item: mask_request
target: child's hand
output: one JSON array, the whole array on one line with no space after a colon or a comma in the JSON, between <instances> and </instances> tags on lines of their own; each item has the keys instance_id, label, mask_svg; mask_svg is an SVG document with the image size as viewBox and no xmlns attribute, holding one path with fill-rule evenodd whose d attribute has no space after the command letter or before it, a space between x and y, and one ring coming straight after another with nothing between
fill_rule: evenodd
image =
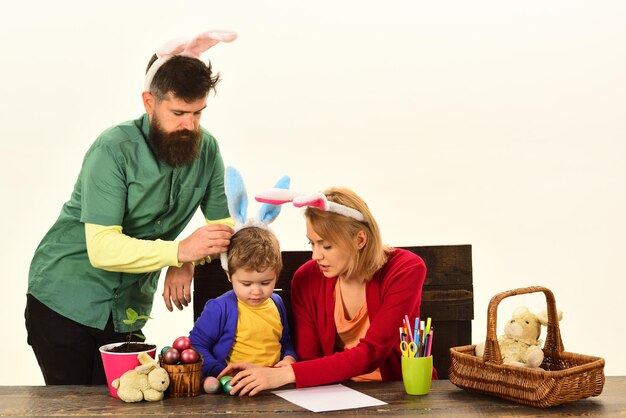
<instances>
[{"instance_id":1,"label":"child's hand","mask_svg":"<svg viewBox=\"0 0 626 418\"><path fill-rule=\"evenodd\" d=\"M292 356L287 355L280 361L273 366L273 367L277 367L277 368L289 366L291 364L296 362L296 359Z\"/></svg>"}]
</instances>

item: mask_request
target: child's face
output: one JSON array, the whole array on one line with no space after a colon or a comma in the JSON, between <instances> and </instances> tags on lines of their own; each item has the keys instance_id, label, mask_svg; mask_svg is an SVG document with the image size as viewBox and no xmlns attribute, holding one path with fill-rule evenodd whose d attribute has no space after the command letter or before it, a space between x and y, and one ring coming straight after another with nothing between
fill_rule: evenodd
<instances>
[{"instance_id":1,"label":"child's face","mask_svg":"<svg viewBox=\"0 0 626 418\"><path fill-rule=\"evenodd\" d=\"M253 306L257 306L261 304L270 297L274 289L277 277L274 269L269 268L261 273L251 269L240 269L231 275L231 282L235 293L238 299L247 304Z\"/></svg>"}]
</instances>

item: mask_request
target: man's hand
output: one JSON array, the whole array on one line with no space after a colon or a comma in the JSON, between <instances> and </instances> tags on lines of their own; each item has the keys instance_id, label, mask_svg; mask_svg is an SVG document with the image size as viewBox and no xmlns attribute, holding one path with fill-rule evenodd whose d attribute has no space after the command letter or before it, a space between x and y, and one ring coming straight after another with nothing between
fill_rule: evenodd
<instances>
[{"instance_id":1,"label":"man's hand","mask_svg":"<svg viewBox=\"0 0 626 418\"><path fill-rule=\"evenodd\" d=\"M173 311L172 302L180 311L191 302L191 285L193 277L194 269L193 263L187 262L180 267L170 266L167 271L164 284L163 296L167 309L171 312Z\"/></svg>"},{"instance_id":2,"label":"man's hand","mask_svg":"<svg viewBox=\"0 0 626 418\"><path fill-rule=\"evenodd\" d=\"M178 261L182 263L201 260L208 256L215 256L227 251L233 231L230 226L222 224L210 224L201 227L196 230L188 237L180 241L178 251Z\"/></svg>"}]
</instances>

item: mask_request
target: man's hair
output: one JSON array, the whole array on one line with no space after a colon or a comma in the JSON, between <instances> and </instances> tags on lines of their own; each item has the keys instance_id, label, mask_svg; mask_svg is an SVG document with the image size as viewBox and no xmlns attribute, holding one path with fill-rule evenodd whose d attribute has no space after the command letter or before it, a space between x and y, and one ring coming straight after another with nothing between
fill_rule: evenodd
<instances>
[{"instance_id":1,"label":"man's hair","mask_svg":"<svg viewBox=\"0 0 626 418\"><path fill-rule=\"evenodd\" d=\"M212 75L212 68L210 62L207 64L198 59L179 55L172 57L163 64L157 71L153 79L149 89L158 101L166 99L168 93L172 93L177 98L190 102L206 97L214 89L220 78L219 74ZM157 58L154 54L147 66L146 73Z\"/></svg>"},{"instance_id":2,"label":"man's hair","mask_svg":"<svg viewBox=\"0 0 626 418\"><path fill-rule=\"evenodd\" d=\"M368 280L372 279L374 273L384 265L388 258L387 254L390 248L383 244L379 228L367 204L354 191L344 188L331 188L324 192L328 201L338 203L357 210L363 214L365 220L359 221L350 217L328 211L323 211L313 207L308 207L305 211L305 216L309 220L314 231L323 239L337 246L350 255L350 262L347 273L348 277L356 276ZM364 231L367 236L367 241L363 248L357 249L353 243L359 231Z\"/></svg>"},{"instance_id":3,"label":"man's hair","mask_svg":"<svg viewBox=\"0 0 626 418\"><path fill-rule=\"evenodd\" d=\"M282 259L280 247L278 240L274 234L269 230L257 227L248 227L240 230L231 237L228 253L228 268L231 275L240 269L253 270L258 272L262 272L269 268L273 269L278 277L282 268Z\"/></svg>"}]
</instances>

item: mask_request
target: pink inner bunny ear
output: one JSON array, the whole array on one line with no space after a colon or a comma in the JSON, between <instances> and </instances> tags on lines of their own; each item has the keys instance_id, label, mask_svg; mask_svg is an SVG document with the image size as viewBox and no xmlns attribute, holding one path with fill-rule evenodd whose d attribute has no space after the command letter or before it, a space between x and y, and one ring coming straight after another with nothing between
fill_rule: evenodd
<instances>
[{"instance_id":1,"label":"pink inner bunny ear","mask_svg":"<svg viewBox=\"0 0 626 418\"><path fill-rule=\"evenodd\" d=\"M294 199L293 203L295 207L300 207L307 206L314 207L318 208L322 210L327 210L327 200L323 194L316 193L312 195L304 196L300 196Z\"/></svg>"},{"instance_id":2,"label":"pink inner bunny ear","mask_svg":"<svg viewBox=\"0 0 626 418\"><path fill-rule=\"evenodd\" d=\"M200 58L200 54L220 42L218 40L210 39L202 39L196 38L190 42L185 49L180 55L184 55L196 58Z\"/></svg>"},{"instance_id":3,"label":"pink inner bunny ear","mask_svg":"<svg viewBox=\"0 0 626 418\"><path fill-rule=\"evenodd\" d=\"M237 34L233 32L222 32L212 31L210 32L206 32L197 36L188 43L184 51L182 54L197 58L199 58L200 54L214 46L220 42L232 42L237 38Z\"/></svg>"},{"instance_id":4,"label":"pink inner bunny ear","mask_svg":"<svg viewBox=\"0 0 626 418\"><path fill-rule=\"evenodd\" d=\"M219 41L224 42L231 42L237 39L237 33L228 31L210 31L205 33L198 36L206 36Z\"/></svg>"}]
</instances>

